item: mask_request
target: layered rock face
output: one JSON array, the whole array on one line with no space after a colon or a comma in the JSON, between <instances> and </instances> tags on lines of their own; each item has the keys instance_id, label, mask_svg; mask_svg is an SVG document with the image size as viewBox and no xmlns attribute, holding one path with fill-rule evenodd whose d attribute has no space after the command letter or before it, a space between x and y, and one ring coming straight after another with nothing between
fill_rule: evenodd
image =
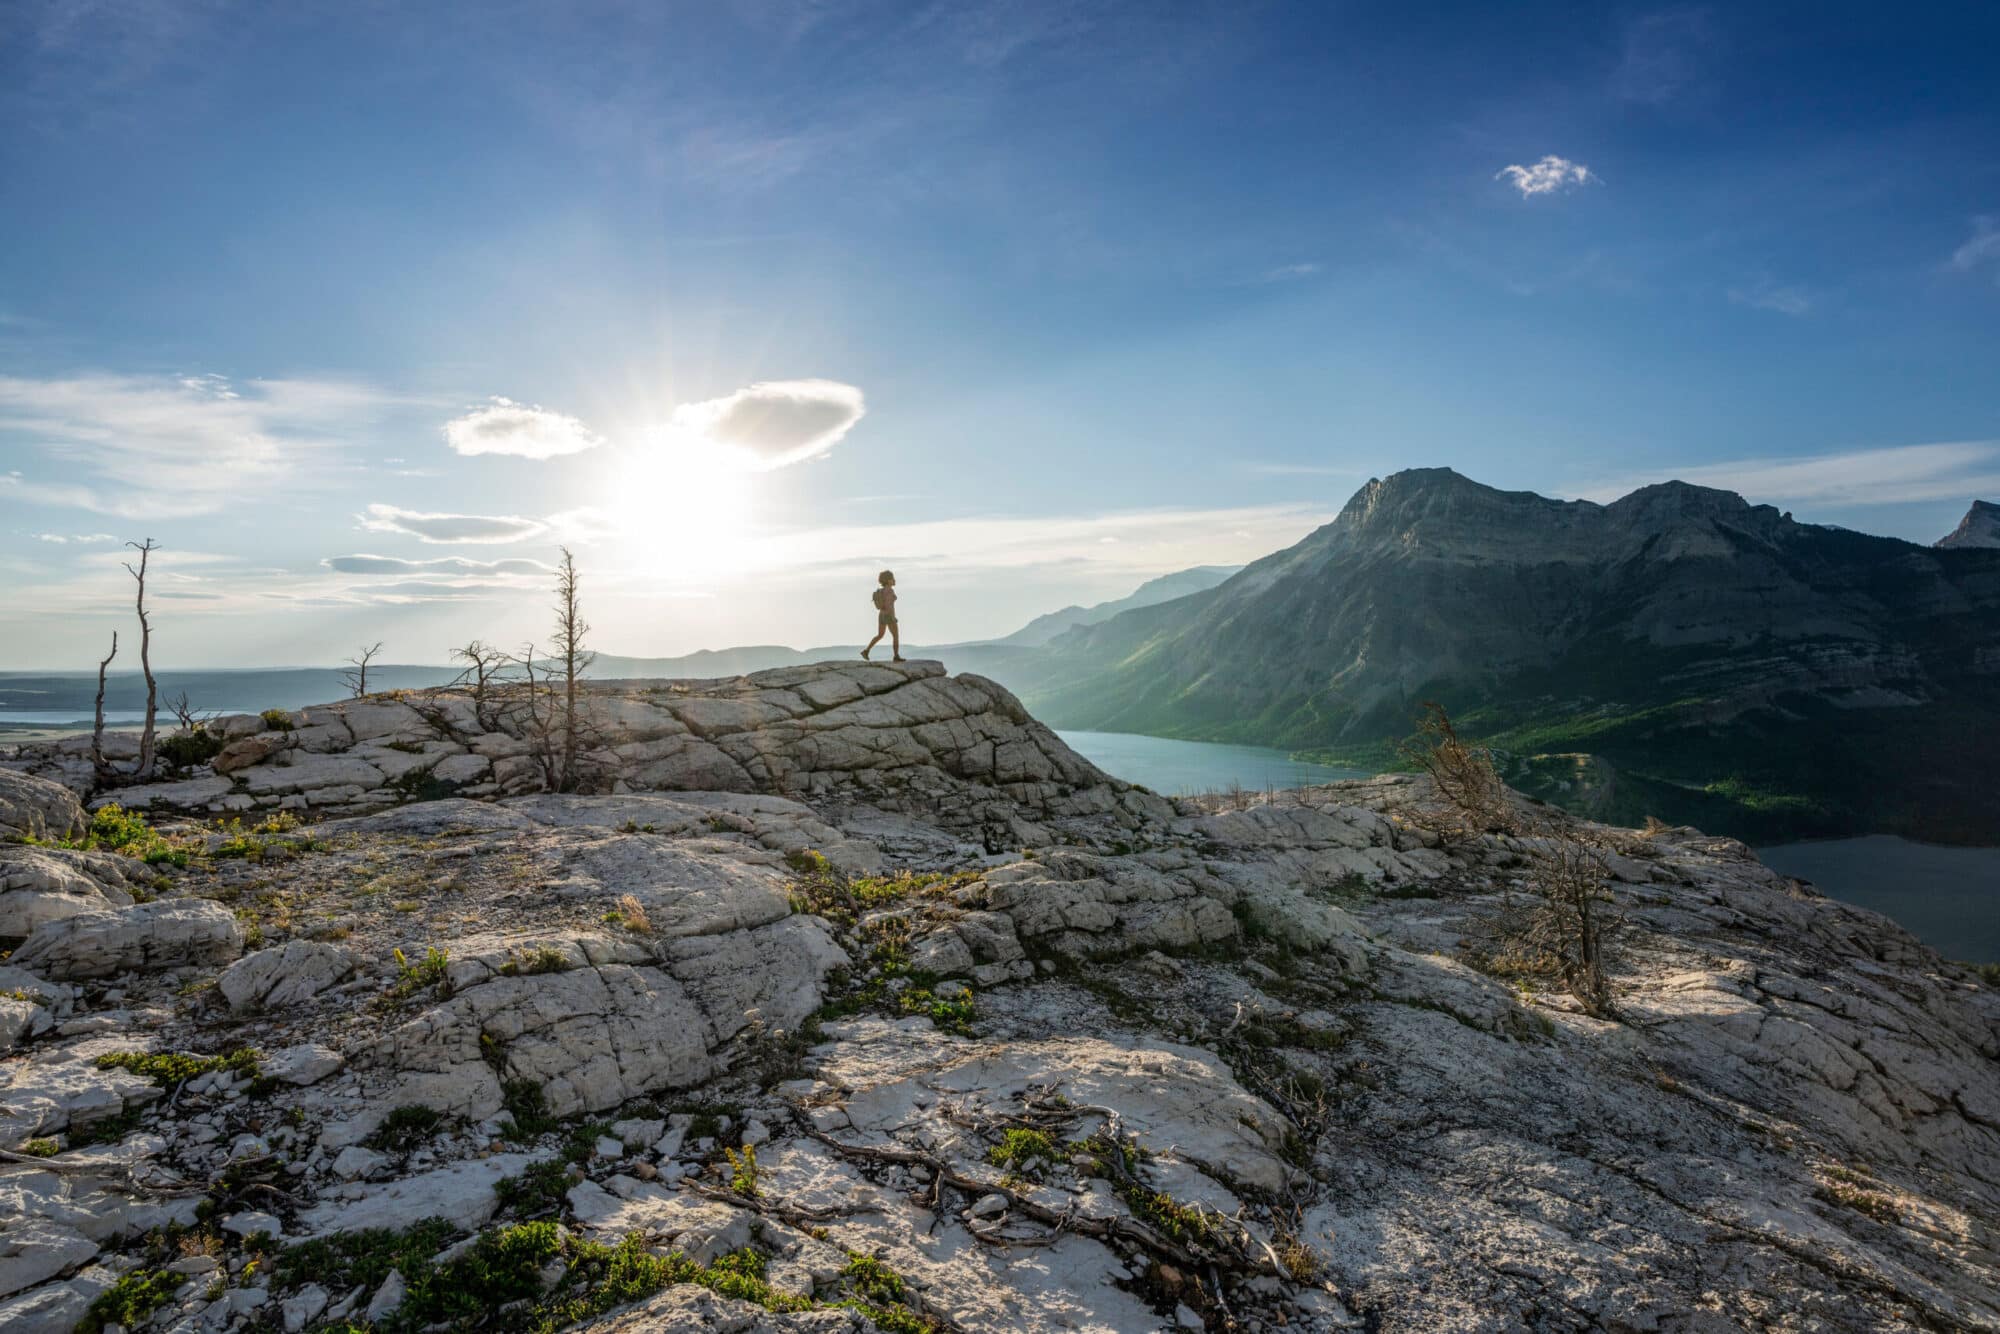
<instances>
[{"instance_id":1,"label":"layered rock face","mask_svg":"<svg viewBox=\"0 0 2000 1334\"><path fill-rule=\"evenodd\" d=\"M921 812L954 828L982 830L998 846L1038 845L1048 840L1040 820L1108 815L1127 822L1163 816L1165 804L1099 772L1032 719L1009 692L983 677L947 677L935 661L900 664L854 662L779 669L712 681L589 682L584 690L581 769L591 790L773 792L815 800L863 802L877 810ZM429 689L299 709L280 729L256 714L225 717L210 725L229 744L195 775L106 794L126 807L230 815L272 811L346 816L445 795L492 797L541 791L547 779L527 712L462 691ZM96 790L85 738L18 748L11 764L89 795Z\"/></svg>"},{"instance_id":2,"label":"layered rock face","mask_svg":"<svg viewBox=\"0 0 2000 1334\"><path fill-rule=\"evenodd\" d=\"M1357 752L1405 737L1423 700L1443 700L1505 746L1600 753L1629 775L1665 781L1645 794L1661 816L1698 814L1757 835L1891 828L1961 841L2000 841L2000 819L1980 797L2000 765L1953 743L1970 721L2000 727L2000 557L1973 550L1943 551L1806 524L1726 492L1675 483L1646 487L1607 506L1496 490L1438 468L1370 481L1331 524L1204 594L1122 616L1056 640L1045 674L1021 682L1027 700L1055 724ZM1675 796L1732 780L1818 810L1818 829L1756 830L1756 808ZM1922 788L1927 798L1916 806L1894 795Z\"/></svg>"},{"instance_id":3,"label":"layered rock face","mask_svg":"<svg viewBox=\"0 0 2000 1334\"><path fill-rule=\"evenodd\" d=\"M187 1331L594 1321L600 1329L895 1330L2000 1328L2000 995L1882 920L1770 873L1742 845L1683 829L1567 828L1601 851L1604 906L1618 915L1611 1018L1593 1018L1495 933L1508 905L1533 892L1532 845L1509 835L1440 834L1428 785L1398 777L1231 800L1158 801L1119 787L992 779L948 726L937 749L888 772L958 786L932 819L907 783L829 779L813 797L706 791L446 797L265 834L252 854L207 834L209 851L115 880L109 856L64 867L96 883L97 906L36 923L1 974L0 1329L71 1330L115 1284L126 1319ZM1011 816L1046 842L989 852L1004 781L1024 794ZM787 714L762 757L806 755L813 730ZM838 694L846 686L812 676L779 689ZM619 1286L600 1247L624 1246ZM171 1222L187 1241L147 1240Z\"/></svg>"}]
</instances>

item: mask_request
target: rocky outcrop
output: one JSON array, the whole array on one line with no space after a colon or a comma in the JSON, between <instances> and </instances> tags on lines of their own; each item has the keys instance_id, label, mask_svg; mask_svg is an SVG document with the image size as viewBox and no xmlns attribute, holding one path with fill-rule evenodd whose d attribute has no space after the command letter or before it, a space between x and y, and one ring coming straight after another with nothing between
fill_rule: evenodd
<instances>
[{"instance_id":1,"label":"rocky outcrop","mask_svg":"<svg viewBox=\"0 0 2000 1334\"><path fill-rule=\"evenodd\" d=\"M601 1328L855 1329L937 1324L961 1332L1218 1329L2000 1329L2000 1000L1988 976L1942 960L1889 923L1771 873L1740 844L1681 828L1623 830L1543 818L1538 836L1586 839L1602 859L1601 910L1615 914L1611 1017L1590 1014L1498 925L1534 890L1534 843L1441 822L1427 783L1401 776L1279 794L1154 804L1123 788L1015 815L1058 842L987 850L999 779L913 756L893 766L885 810L830 779L815 797L695 791L442 797L288 832L289 852L167 865L154 903L40 924L29 942L51 973L0 969L36 1015L0 1069L0 1296L7 1327L71 1329L117 1274L166 1270L155 1326L235 1330L395 1317L412 1325L586 1314ZM396 1276L343 1267L338 1244L251 1266L252 1238L330 1241L367 1229L402 1231ZM166 925L194 909L262 936L255 952L165 948ZM321 757L365 750L348 729L417 726L388 709L305 738ZM630 1307L607 1312L600 1245L622 1248ZM925 819L914 796L926 771L952 783L950 819ZM184 1209L190 1241L164 1253L143 1236ZM136 918L160 927L141 948L107 943ZM645 1272L676 1250L709 1271ZM415 730L392 756L429 755Z\"/></svg>"},{"instance_id":2,"label":"rocky outcrop","mask_svg":"<svg viewBox=\"0 0 2000 1334\"><path fill-rule=\"evenodd\" d=\"M977 829L996 848L1046 845L1050 819L1108 819L1129 825L1170 814L1164 802L1103 774L1068 748L996 683L974 676L947 677L935 661L899 664L855 662L786 668L712 681L591 682L586 689L583 768L589 790L611 793L682 790L773 794L917 814L955 829ZM347 816L445 795L489 797L541 791L546 780L526 714L497 695L483 702L462 691L434 690L318 706L295 713L289 730L264 730L265 720L243 714L214 724L229 741L207 774L118 790L103 797L137 809L225 814L266 810ZM21 748L18 762L88 793L95 781L71 742Z\"/></svg>"}]
</instances>

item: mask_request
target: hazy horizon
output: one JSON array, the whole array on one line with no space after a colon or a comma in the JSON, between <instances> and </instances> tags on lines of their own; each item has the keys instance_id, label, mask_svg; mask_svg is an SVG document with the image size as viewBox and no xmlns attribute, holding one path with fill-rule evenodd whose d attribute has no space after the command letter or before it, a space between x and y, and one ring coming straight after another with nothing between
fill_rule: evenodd
<instances>
[{"instance_id":1,"label":"hazy horizon","mask_svg":"<svg viewBox=\"0 0 2000 1334\"><path fill-rule=\"evenodd\" d=\"M473 636L512 646L545 633L548 569L560 544L576 549L599 648L649 658L745 644L826 645L866 638L875 570L898 569L906 634L931 645L1003 636L1042 612L1121 597L1153 575L1268 555L1327 521L1367 477L1436 464L1502 488L1601 499L1668 476L1725 488L1812 520L1931 543L1976 499L2000 496L2000 209L2000 98L1984 59L2000 21L1966 7L1811 6L1809 42L1788 8L1453 8L1023 3L1004 7L738 4L692 10L515 8L470 25L445 10L138 1L111 11L29 0L0 19L0 669L79 670L133 631L122 540L156 537L155 662L178 668L333 662L378 639L392 661L429 662Z\"/></svg>"}]
</instances>

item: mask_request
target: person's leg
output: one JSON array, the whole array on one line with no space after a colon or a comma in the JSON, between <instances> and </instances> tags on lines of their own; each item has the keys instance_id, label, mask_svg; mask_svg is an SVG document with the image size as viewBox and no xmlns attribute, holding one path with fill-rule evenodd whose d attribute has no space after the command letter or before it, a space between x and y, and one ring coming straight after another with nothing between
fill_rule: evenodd
<instances>
[{"instance_id":1,"label":"person's leg","mask_svg":"<svg viewBox=\"0 0 2000 1334\"><path fill-rule=\"evenodd\" d=\"M878 645L888 627L878 617L878 629L875 635L862 650L861 656L865 659L869 657L874 647Z\"/></svg>"},{"instance_id":2,"label":"person's leg","mask_svg":"<svg viewBox=\"0 0 2000 1334\"><path fill-rule=\"evenodd\" d=\"M892 661L903 661L900 649L900 632L898 622L892 620L889 625L889 630L892 637L893 653Z\"/></svg>"}]
</instances>

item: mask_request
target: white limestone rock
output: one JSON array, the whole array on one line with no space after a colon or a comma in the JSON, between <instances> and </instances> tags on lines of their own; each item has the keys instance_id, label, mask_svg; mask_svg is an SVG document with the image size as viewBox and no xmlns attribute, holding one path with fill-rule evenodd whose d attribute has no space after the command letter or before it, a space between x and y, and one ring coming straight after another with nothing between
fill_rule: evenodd
<instances>
[{"instance_id":1,"label":"white limestone rock","mask_svg":"<svg viewBox=\"0 0 2000 1334\"><path fill-rule=\"evenodd\" d=\"M348 951L332 943L295 939L280 946L257 951L231 964L218 978L218 987L233 1009L275 1008L308 1000L346 979L353 972L354 962Z\"/></svg>"},{"instance_id":2,"label":"white limestone rock","mask_svg":"<svg viewBox=\"0 0 2000 1334\"><path fill-rule=\"evenodd\" d=\"M119 909L81 914L39 925L13 957L12 963L58 979L105 977L130 970L220 964L236 958L242 950L243 930L233 913L220 904L200 899L163 899Z\"/></svg>"},{"instance_id":3,"label":"white limestone rock","mask_svg":"<svg viewBox=\"0 0 2000 1334\"><path fill-rule=\"evenodd\" d=\"M296 1232L307 1238L370 1228L404 1229L427 1217L441 1217L463 1230L474 1230L490 1219L497 1208L493 1186L503 1178L519 1174L534 1161L532 1155L514 1153L464 1161L367 1189L358 1199L326 1201L299 1212Z\"/></svg>"},{"instance_id":4,"label":"white limestone rock","mask_svg":"<svg viewBox=\"0 0 2000 1334\"><path fill-rule=\"evenodd\" d=\"M0 838L25 837L52 839L68 837L82 832L88 821L74 792L62 784L13 769L0 768Z\"/></svg>"}]
</instances>

